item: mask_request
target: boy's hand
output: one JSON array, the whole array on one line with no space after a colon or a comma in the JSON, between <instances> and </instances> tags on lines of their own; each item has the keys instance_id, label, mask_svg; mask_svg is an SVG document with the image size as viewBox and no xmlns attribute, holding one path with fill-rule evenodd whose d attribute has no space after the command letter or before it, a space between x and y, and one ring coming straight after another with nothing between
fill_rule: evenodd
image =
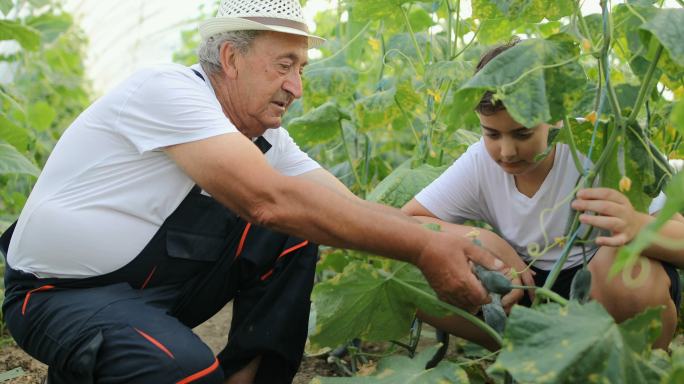
<instances>
[{"instance_id":1,"label":"boy's hand","mask_svg":"<svg viewBox=\"0 0 684 384\"><path fill-rule=\"evenodd\" d=\"M581 214L579 218L581 223L594 226L598 228L610 231L612 235L610 237L600 236L596 238L596 245L618 247L626 244L633 239L648 221L649 216L634 209L627 197L618 191L610 188L590 188L578 191L576 200L572 202L571 207L579 211L592 211L597 215Z\"/></svg>"},{"instance_id":2,"label":"boy's hand","mask_svg":"<svg viewBox=\"0 0 684 384\"><path fill-rule=\"evenodd\" d=\"M506 314L509 314L512 308L512 306L516 304L522 298L524 294L521 289L513 289L513 290L501 298L501 303L504 310ZM511 283L515 285L521 285L520 276L511 279Z\"/></svg>"}]
</instances>

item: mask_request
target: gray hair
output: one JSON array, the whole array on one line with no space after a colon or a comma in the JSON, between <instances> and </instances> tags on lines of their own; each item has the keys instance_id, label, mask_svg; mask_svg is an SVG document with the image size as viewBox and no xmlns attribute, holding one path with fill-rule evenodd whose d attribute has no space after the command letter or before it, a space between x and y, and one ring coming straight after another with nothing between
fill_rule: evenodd
<instances>
[{"instance_id":1,"label":"gray hair","mask_svg":"<svg viewBox=\"0 0 684 384\"><path fill-rule=\"evenodd\" d=\"M244 30L240 31L232 31L219 33L211 36L202 42L198 50L198 57L200 63L207 74L219 73L222 69L220 58L220 50L223 43L229 43L242 54L246 53L254 40L262 31L254 30Z\"/></svg>"}]
</instances>

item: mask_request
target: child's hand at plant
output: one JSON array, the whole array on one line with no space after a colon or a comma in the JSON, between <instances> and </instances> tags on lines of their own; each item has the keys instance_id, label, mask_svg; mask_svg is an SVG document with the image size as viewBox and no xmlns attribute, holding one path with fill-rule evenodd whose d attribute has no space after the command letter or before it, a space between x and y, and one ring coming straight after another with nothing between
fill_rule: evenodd
<instances>
[{"instance_id":1,"label":"child's hand at plant","mask_svg":"<svg viewBox=\"0 0 684 384\"><path fill-rule=\"evenodd\" d=\"M524 293L521 289L513 289L512 291L501 298L501 303L503 307L506 314L509 314L512 308L512 306L516 304L523 297ZM512 285L521 285L521 281L520 276L513 277L511 276L507 276L511 281Z\"/></svg>"},{"instance_id":2,"label":"child's hand at plant","mask_svg":"<svg viewBox=\"0 0 684 384\"><path fill-rule=\"evenodd\" d=\"M572 202L571 206L574 210L595 212L595 215L584 213L579 217L581 223L594 226L611 232L611 236L600 236L596 238L596 245L618 247L629 243L638 233L649 220L649 216L635 210L627 197L615 189L607 188L590 188L578 191L576 200Z\"/></svg>"}]
</instances>

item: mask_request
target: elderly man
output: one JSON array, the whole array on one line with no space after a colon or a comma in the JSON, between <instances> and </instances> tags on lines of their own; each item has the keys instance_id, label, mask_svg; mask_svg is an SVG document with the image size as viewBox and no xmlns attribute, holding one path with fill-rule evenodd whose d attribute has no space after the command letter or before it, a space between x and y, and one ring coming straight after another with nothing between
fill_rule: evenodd
<instances>
[{"instance_id":1,"label":"elderly man","mask_svg":"<svg viewBox=\"0 0 684 384\"><path fill-rule=\"evenodd\" d=\"M280 124L287 107L302 94L302 74L308 49L322 40L308 34L297 0L224 0L217 16L199 26L204 42L199 52L200 65L189 67L170 65L139 71L82 113L64 134L51 155L17 223L3 235L2 244L7 257L5 315L8 328L20 347L49 366L49 383L155 383L290 382L298 369L306 336L310 294L317 254L316 243L364 250L417 264L443 299L471 308L488 300L483 288L469 270L469 259L493 269L501 264L463 239L425 229L393 209L361 201L297 147ZM231 299L236 299L227 347L217 356L190 330L217 312Z\"/></svg>"}]
</instances>

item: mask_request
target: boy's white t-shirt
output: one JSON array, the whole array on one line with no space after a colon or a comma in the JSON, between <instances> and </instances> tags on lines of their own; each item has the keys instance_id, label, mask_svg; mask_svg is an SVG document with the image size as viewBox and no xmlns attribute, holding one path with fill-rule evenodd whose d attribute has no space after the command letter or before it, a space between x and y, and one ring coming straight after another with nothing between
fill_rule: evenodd
<instances>
[{"instance_id":1,"label":"boy's white t-shirt","mask_svg":"<svg viewBox=\"0 0 684 384\"><path fill-rule=\"evenodd\" d=\"M164 65L139 71L83 112L64 133L51 154L20 216L8 251L8 264L13 268L43 277L80 278L108 273L125 265L138 255L168 216L175 210L195 184L161 149L171 145L195 141L223 134L240 134L235 126L226 118L210 84L199 78L190 68L179 65ZM282 174L295 176L321 167L295 144L283 127L267 130L264 136L272 146L265 156L269 164ZM208 79L198 64L192 67Z\"/></svg>"},{"instance_id":2,"label":"boy's white t-shirt","mask_svg":"<svg viewBox=\"0 0 684 384\"><path fill-rule=\"evenodd\" d=\"M528 246L536 244L540 250L552 244L555 238L563 236L571 212L570 205L571 195L580 173L576 170L568 145L557 143L553 167L534 196L529 197L518 191L513 176L505 172L489 155L482 139L475 143L440 176L417 195L416 200L438 218L448 222L461 223L467 220L482 220L491 225L516 251L528 263L533 259L528 251ZM556 245L534 263L537 268L550 270L561 254L562 248ZM582 246L575 246L567 260L564 268L569 268L582 263ZM655 198L648 210L652 213L661 209L664 203L664 194ZM588 250L593 245L587 245Z\"/></svg>"}]
</instances>

